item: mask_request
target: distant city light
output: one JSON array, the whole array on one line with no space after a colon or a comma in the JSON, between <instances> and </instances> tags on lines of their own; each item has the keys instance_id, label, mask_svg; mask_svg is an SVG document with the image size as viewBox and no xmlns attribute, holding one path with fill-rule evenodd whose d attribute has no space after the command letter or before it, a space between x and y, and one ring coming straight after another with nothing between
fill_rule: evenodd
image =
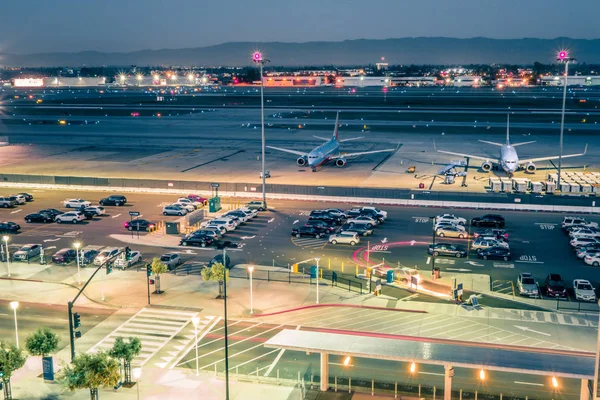
<instances>
[{"instance_id":1,"label":"distant city light","mask_svg":"<svg viewBox=\"0 0 600 400\"><path fill-rule=\"evenodd\" d=\"M188 80L191 81L193 81L195 77L194 74L190 73L188 76Z\"/></svg>"},{"instance_id":2,"label":"distant city light","mask_svg":"<svg viewBox=\"0 0 600 400\"><path fill-rule=\"evenodd\" d=\"M141 81L143 79L143 75L142 74L138 74L136 77L138 81Z\"/></svg>"}]
</instances>

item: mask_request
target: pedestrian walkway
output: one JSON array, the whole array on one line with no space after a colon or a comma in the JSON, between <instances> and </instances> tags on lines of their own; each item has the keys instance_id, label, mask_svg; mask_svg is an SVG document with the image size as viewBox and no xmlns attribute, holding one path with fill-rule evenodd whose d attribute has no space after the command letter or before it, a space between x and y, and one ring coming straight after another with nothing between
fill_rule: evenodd
<instances>
[{"instance_id":1,"label":"pedestrian walkway","mask_svg":"<svg viewBox=\"0 0 600 400\"><path fill-rule=\"evenodd\" d=\"M93 352L99 350L108 350L112 348L117 337L136 337L140 339L142 346L142 352L134 359L132 364L138 366L143 366L158 352L188 326L181 341L184 346L195 338L192 326L192 335L189 334L189 325L191 325L192 318L198 316L198 312L191 312L175 310L167 310L152 308L143 308L129 319L91 348L88 352ZM208 324L214 317L203 317L202 324L198 326L202 328Z\"/></svg>"}]
</instances>

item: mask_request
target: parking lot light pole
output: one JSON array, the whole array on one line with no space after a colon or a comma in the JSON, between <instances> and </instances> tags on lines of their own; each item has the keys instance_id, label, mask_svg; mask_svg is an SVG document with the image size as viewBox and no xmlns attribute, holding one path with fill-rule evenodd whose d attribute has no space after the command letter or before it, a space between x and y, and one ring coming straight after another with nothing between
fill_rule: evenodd
<instances>
[{"instance_id":1,"label":"parking lot light pole","mask_svg":"<svg viewBox=\"0 0 600 400\"><path fill-rule=\"evenodd\" d=\"M195 338L195 349L196 369L196 376L199 376L198 357L198 333L197 329L199 321L199 317L195 315L192 319L192 322L194 326Z\"/></svg>"},{"instance_id":2,"label":"parking lot light pole","mask_svg":"<svg viewBox=\"0 0 600 400\"><path fill-rule=\"evenodd\" d=\"M12 276L11 275L10 270L10 257L9 248L8 244L9 236L3 236L3 238L2 238L5 244L7 260L7 267L8 277Z\"/></svg>"},{"instance_id":3,"label":"parking lot light pole","mask_svg":"<svg viewBox=\"0 0 600 400\"><path fill-rule=\"evenodd\" d=\"M319 264L320 258L318 257L315 258L316 264L316 304L319 304Z\"/></svg>"},{"instance_id":4,"label":"parking lot light pole","mask_svg":"<svg viewBox=\"0 0 600 400\"><path fill-rule=\"evenodd\" d=\"M252 266L248 266L249 277L250 281L250 314L253 314L253 283L252 279L254 268L253 264Z\"/></svg>"},{"instance_id":5,"label":"parking lot light pole","mask_svg":"<svg viewBox=\"0 0 600 400\"><path fill-rule=\"evenodd\" d=\"M81 285L80 263L79 253L79 249L81 245L81 243L80 242L76 242L75 241L74 246L76 250L76 258L77 266L78 280L78 284Z\"/></svg>"},{"instance_id":6,"label":"parking lot light pole","mask_svg":"<svg viewBox=\"0 0 600 400\"><path fill-rule=\"evenodd\" d=\"M16 347L19 348L18 326L17 323L17 309L19 305L19 302L17 301L12 301L14 302L10 302L10 306L14 313L15 331Z\"/></svg>"},{"instance_id":7,"label":"parking lot light pole","mask_svg":"<svg viewBox=\"0 0 600 400\"><path fill-rule=\"evenodd\" d=\"M558 53L557 57L557 61L565 64L565 70L563 90L563 98L562 105L561 120L559 146L558 170L557 181L557 190L560 190L561 176L562 159L563 149L563 142L564 124L565 116L566 98L567 90L568 70L568 66L570 62L574 62L576 59L569 57L569 52L563 50Z\"/></svg>"},{"instance_id":8,"label":"parking lot light pole","mask_svg":"<svg viewBox=\"0 0 600 400\"><path fill-rule=\"evenodd\" d=\"M431 217L432 221L432 232L433 232L432 236L433 254L435 252L436 236L436 232L435 227L436 217ZM435 256L436 255L432 254L431 261L432 259L432 269L431 273L433 278L435 271Z\"/></svg>"},{"instance_id":9,"label":"parking lot light pole","mask_svg":"<svg viewBox=\"0 0 600 400\"><path fill-rule=\"evenodd\" d=\"M598 395L598 385L600 361L600 312L599 317L598 321L599 321L597 337L597 342L596 347L594 375L593 390L593 399L596 399ZM598 304L600 308L600 301L599 299Z\"/></svg>"},{"instance_id":10,"label":"parking lot light pole","mask_svg":"<svg viewBox=\"0 0 600 400\"><path fill-rule=\"evenodd\" d=\"M142 373L142 369L140 368L134 368L132 372L133 372L133 376L136 381L137 393L137 400L141 399L140 398L139 392L140 380Z\"/></svg>"},{"instance_id":11,"label":"parking lot light pole","mask_svg":"<svg viewBox=\"0 0 600 400\"><path fill-rule=\"evenodd\" d=\"M264 115L264 92L263 71L263 67L265 63L269 62L269 60L263 58L262 53L256 50L253 55L253 62L259 65L260 73L261 97L261 139L262 145L261 145L262 181L262 198L264 207L266 208L266 192L265 159L265 138Z\"/></svg>"}]
</instances>

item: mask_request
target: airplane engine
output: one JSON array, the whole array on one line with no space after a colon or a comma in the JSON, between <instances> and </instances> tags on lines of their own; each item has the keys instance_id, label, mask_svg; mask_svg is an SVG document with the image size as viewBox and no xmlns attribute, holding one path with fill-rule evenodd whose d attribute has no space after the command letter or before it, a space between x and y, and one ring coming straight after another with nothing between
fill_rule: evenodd
<instances>
[{"instance_id":1,"label":"airplane engine","mask_svg":"<svg viewBox=\"0 0 600 400\"><path fill-rule=\"evenodd\" d=\"M528 163L525 168L526 172L533 173L536 171L536 165L532 162Z\"/></svg>"},{"instance_id":2,"label":"airplane engine","mask_svg":"<svg viewBox=\"0 0 600 400\"><path fill-rule=\"evenodd\" d=\"M342 158L340 158L335 161L335 165L340 168L345 166L347 162L346 159Z\"/></svg>"},{"instance_id":3,"label":"airplane engine","mask_svg":"<svg viewBox=\"0 0 600 400\"><path fill-rule=\"evenodd\" d=\"M305 166L307 163L307 158L303 156L297 159L297 164L300 166Z\"/></svg>"},{"instance_id":4,"label":"airplane engine","mask_svg":"<svg viewBox=\"0 0 600 400\"><path fill-rule=\"evenodd\" d=\"M487 172L491 171L492 167L492 163L486 161L482 163L481 168L483 171Z\"/></svg>"}]
</instances>

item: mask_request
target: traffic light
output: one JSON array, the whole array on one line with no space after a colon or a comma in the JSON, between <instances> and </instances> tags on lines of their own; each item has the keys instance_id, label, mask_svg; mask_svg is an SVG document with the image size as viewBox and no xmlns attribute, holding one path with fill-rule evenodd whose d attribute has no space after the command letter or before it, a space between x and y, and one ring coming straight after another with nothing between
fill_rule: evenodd
<instances>
[{"instance_id":1,"label":"traffic light","mask_svg":"<svg viewBox=\"0 0 600 400\"><path fill-rule=\"evenodd\" d=\"M147 272L147 276L149 277L153 275L152 268L151 264L147 264L146 267Z\"/></svg>"},{"instance_id":2,"label":"traffic light","mask_svg":"<svg viewBox=\"0 0 600 400\"><path fill-rule=\"evenodd\" d=\"M149 285L154 285L155 283L154 279L150 279L149 281Z\"/></svg>"},{"instance_id":3,"label":"traffic light","mask_svg":"<svg viewBox=\"0 0 600 400\"><path fill-rule=\"evenodd\" d=\"M80 338L82 336L81 331L75 331L75 338Z\"/></svg>"},{"instance_id":4,"label":"traffic light","mask_svg":"<svg viewBox=\"0 0 600 400\"><path fill-rule=\"evenodd\" d=\"M73 324L74 328L78 328L81 327L81 319L79 314L78 313L74 313L73 316Z\"/></svg>"}]
</instances>

